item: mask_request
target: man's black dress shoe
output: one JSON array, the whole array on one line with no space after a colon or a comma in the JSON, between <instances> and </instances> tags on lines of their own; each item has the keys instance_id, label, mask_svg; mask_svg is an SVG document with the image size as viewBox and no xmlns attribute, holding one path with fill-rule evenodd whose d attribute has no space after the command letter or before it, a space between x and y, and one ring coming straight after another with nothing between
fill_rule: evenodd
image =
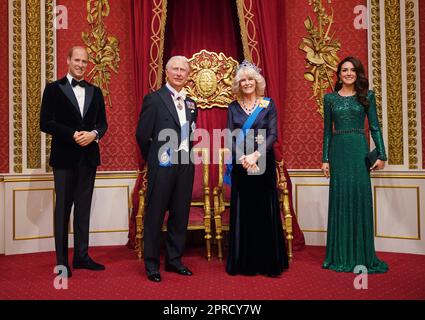
<instances>
[{"instance_id":1,"label":"man's black dress shoe","mask_svg":"<svg viewBox=\"0 0 425 320\"><path fill-rule=\"evenodd\" d=\"M151 273L153 274L148 274L148 277L147 275L148 280L152 281L153 282L161 282L161 277L160 273Z\"/></svg>"},{"instance_id":2,"label":"man's black dress shoe","mask_svg":"<svg viewBox=\"0 0 425 320\"><path fill-rule=\"evenodd\" d=\"M87 269L97 271L105 270L105 266L94 261L90 258L85 262L73 261L73 268L76 269Z\"/></svg>"},{"instance_id":3,"label":"man's black dress shoe","mask_svg":"<svg viewBox=\"0 0 425 320\"><path fill-rule=\"evenodd\" d=\"M165 271L169 272L173 272L177 273L181 275L190 276L193 274L187 267L183 266L179 268L173 266L167 265L165 267Z\"/></svg>"}]
</instances>

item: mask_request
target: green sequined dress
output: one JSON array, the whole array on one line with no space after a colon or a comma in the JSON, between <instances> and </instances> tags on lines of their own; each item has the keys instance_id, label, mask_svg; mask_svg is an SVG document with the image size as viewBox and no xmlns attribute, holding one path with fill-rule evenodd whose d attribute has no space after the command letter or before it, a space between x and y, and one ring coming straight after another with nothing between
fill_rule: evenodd
<instances>
[{"instance_id":1,"label":"green sequined dress","mask_svg":"<svg viewBox=\"0 0 425 320\"><path fill-rule=\"evenodd\" d=\"M376 257L374 245L374 236L373 213L370 173L365 161L369 148L364 131L365 116L368 118L370 132L379 154L378 159L387 160L382 136L377 117L375 97L373 91L368 91L369 106L367 111L358 101L356 96L343 97L336 92L325 95L324 102L324 123L323 162L329 162L330 168L330 178L326 258L322 267L341 272L352 272L357 265L364 265L369 273L382 273L388 270L387 264Z\"/></svg>"}]
</instances>

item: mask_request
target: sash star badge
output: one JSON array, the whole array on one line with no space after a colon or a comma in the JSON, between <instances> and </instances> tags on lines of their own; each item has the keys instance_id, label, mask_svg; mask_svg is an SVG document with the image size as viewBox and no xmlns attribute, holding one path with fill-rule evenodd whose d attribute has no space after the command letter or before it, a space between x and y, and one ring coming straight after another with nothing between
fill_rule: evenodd
<instances>
[{"instance_id":1,"label":"sash star badge","mask_svg":"<svg viewBox=\"0 0 425 320\"><path fill-rule=\"evenodd\" d=\"M264 143L265 139L263 135L259 134L255 137L255 141L259 144L260 144Z\"/></svg>"}]
</instances>

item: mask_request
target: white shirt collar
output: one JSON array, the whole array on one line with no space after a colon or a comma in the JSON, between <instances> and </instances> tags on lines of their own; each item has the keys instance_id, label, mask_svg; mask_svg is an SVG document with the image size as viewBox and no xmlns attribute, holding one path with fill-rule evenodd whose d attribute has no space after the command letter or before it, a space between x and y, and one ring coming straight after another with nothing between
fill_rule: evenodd
<instances>
[{"instance_id":1,"label":"white shirt collar","mask_svg":"<svg viewBox=\"0 0 425 320\"><path fill-rule=\"evenodd\" d=\"M177 92L167 81L166 86L171 92L173 97L173 99L178 99L176 98L180 97L184 100L186 99L186 95L187 95L186 91L183 89L178 92Z\"/></svg>"},{"instance_id":2,"label":"white shirt collar","mask_svg":"<svg viewBox=\"0 0 425 320\"><path fill-rule=\"evenodd\" d=\"M69 73L68 72L66 76L70 84L72 84L72 80L74 79L72 75ZM75 79L76 80L78 81L79 80ZM83 80L82 78L81 80Z\"/></svg>"}]
</instances>

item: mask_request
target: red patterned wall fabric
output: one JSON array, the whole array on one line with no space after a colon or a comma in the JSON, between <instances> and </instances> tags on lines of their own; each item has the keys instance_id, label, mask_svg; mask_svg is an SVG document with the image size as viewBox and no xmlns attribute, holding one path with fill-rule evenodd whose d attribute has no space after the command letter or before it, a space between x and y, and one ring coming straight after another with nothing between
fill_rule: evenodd
<instances>
[{"instance_id":1,"label":"red patterned wall fabric","mask_svg":"<svg viewBox=\"0 0 425 320\"><path fill-rule=\"evenodd\" d=\"M116 171L137 170L138 166L137 155L138 150L135 139L135 129L137 122L137 116L133 78L133 64L131 51L129 26L130 16L130 1L126 0L109 1L110 9L110 15L103 18L108 34L119 39L120 59L118 75L111 71L111 79L109 86L112 102L112 108L107 107L107 113L109 128L101 143L101 151L102 165L97 169L104 171ZM66 57L68 49L74 45L84 45L80 33L90 31L87 19L87 0L58 0L56 4L66 6L68 13L68 29L58 29L57 34L57 78L63 77L67 71Z\"/></svg>"},{"instance_id":2,"label":"red patterned wall fabric","mask_svg":"<svg viewBox=\"0 0 425 320\"><path fill-rule=\"evenodd\" d=\"M9 91L9 78L8 43L8 1L0 1L0 30L3 30L0 34L0 41L3 45L0 46L0 89L0 141L0 173L9 173L9 97L8 99Z\"/></svg>"},{"instance_id":3,"label":"red patterned wall fabric","mask_svg":"<svg viewBox=\"0 0 425 320\"><path fill-rule=\"evenodd\" d=\"M298 49L301 38L308 34L304 26L304 21L308 16L315 17L311 7L304 1L293 1L286 9L288 58L287 63L287 85L286 104L281 115L282 119L283 152L286 166L291 169L318 169L321 163L323 131L323 119L316 111L317 107L314 101L308 98L313 94L310 85L304 79L305 53ZM331 28L335 33L335 38L341 42L342 46L338 56L342 59L347 55L358 56L367 68L367 30L354 28L354 21L357 16L354 12L355 6L366 5L366 0L346 0L344 1L333 1L331 5L334 10L334 16L335 22Z\"/></svg>"},{"instance_id":4,"label":"red patterned wall fabric","mask_svg":"<svg viewBox=\"0 0 425 320\"><path fill-rule=\"evenodd\" d=\"M420 67L421 65L420 71L421 93L421 113L422 135L422 168L425 169L425 18L424 20L425 14L425 0L419 0L419 17L422 17L419 19L420 37Z\"/></svg>"}]
</instances>

